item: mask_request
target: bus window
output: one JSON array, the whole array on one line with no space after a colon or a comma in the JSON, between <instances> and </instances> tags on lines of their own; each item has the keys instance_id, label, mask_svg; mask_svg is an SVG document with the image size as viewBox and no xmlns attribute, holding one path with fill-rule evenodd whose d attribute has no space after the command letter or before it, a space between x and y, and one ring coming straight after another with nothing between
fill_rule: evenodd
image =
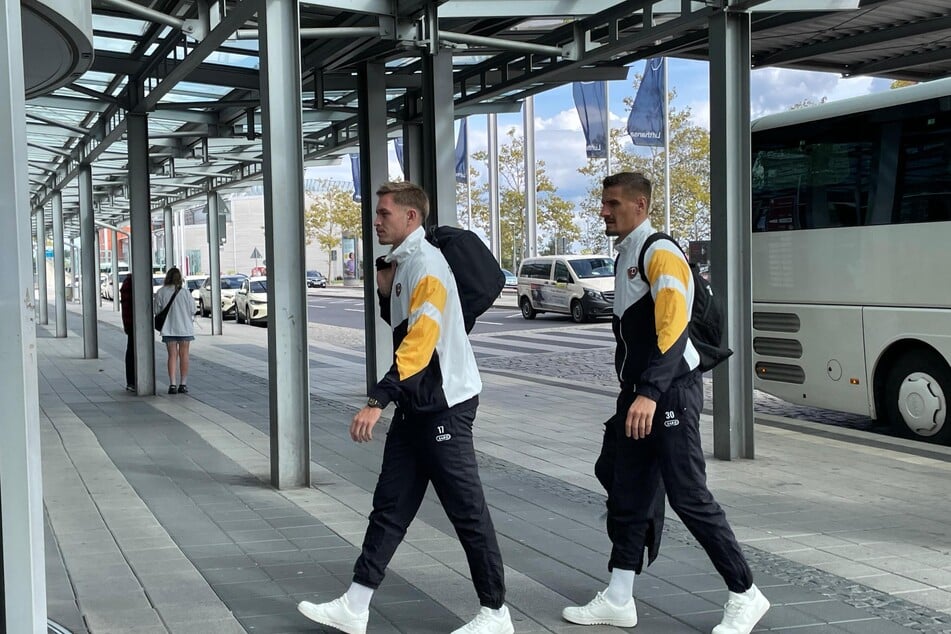
<instances>
[{"instance_id":1,"label":"bus window","mask_svg":"<svg viewBox=\"0 0 951 634\"><path fill-rule=\"evenodd\" d=\"M898 175L897 192L892 222L898 224L946 221L951 220L951 126L946 115L942 114L920 119L907 120L902 137Z\"/></svg>"},{"instance_id":2,"label":"bus window","mask_svg":"<svg viewBox=\"0 0 951 634\"><path fill-rule=\"evenodd\" d=\"M871 140L834 140L815 142L788 138L786 146L764 148L754 153L753 164L753 232L858 226L864 223L868 208L873 144Z\"/></svg>"}]
</instances>

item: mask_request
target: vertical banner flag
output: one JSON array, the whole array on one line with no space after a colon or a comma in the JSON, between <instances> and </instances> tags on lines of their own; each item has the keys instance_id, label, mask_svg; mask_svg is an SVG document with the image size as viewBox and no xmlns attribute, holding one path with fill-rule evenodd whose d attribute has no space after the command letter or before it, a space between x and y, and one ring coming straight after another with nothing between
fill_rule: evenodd
<instances>
[{"instance_id":1,"label":"vertical banner flag","mask_svg":"<svg viewBox=\"0 0 951 634\"><path fill-rule=\"evenodd\" d=\"M462 118L455 148L455 178L457 182L462 183L467 182L468 178L468 163L467 140L467 118Z\"/></svg>"},{"instance_id":2,"label":"vertical banner flag","mask_svg":"<svg viewBox=\"0 0 951 634\"><path fill-rule=\"evenodd\" d=\"M586 154L588 158L607 158L607 150L608 112L606 100L606 85L604 81L596 81L594 82L574 82L573 87L573 93L574 101L582 126L586 141Z\"/></svg>"},{"instance_id":3,"label":"vertical banner flag","mask_svg":"<svg viewBox=\"0 0 951 634\"><path fill-rule=\"evenodd\" d=\"M354 193L352 198L356 202L361 202L361 176L360 159L359 154L350 154L350 155Z\"/></svg>"},{"instance_id":4,"label":"vertical banner flag","mask_svg":"<svg viewBox=\"0 0 951 634\"><path fill-rule=\"evenodd\" d=\"M644 75L634 100L627 124L627 130L635 145L661 147L665 146L665 134L664 105L667 98L667 90L664 79L666 58L651 58L646 60Z\"/></svg>"},{"instance_id":5,"label":"vertical banner flag","mask_svg":"<svg viewBox=\"0 0 951 634\"><path fill-rule=\"evenodd\" d=\"M397 159L405 179L406 172L403 155L403 138L394 138L394 147Z\"/></svg>"}]
</instances>

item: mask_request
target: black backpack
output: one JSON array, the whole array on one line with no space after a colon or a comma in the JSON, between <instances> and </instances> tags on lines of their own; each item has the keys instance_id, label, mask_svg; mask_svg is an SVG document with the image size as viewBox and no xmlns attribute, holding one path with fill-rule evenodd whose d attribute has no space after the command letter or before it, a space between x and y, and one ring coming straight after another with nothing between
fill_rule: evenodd
<instances>
[{"instance_id":1,"label":"black backpack","mask_svg":"<svg viewBox=\"0 0 951 634\"><path fill-rule=\"evenodd\" d=\"M695 289L688 334L700 357L699 369L704 372L711 369L732 355L732 350L722 344L723 326L723 311L721 301L707 280L700 274L698 266L688 260L694 283ZM680 248L678 243L670 236L662 232L656 232L647 238L638 257L638 269L643 280L650 285L644 266L644 257L647 250L657 240L665 239L671 241Z\"/></svg>"},{"instance_id":2,"label":"black backpack","mask_svg":"<svg viewBox=\"0 0 951 634\"><path fill-rule=\"evenodd\" d=\"M477 318L493 305L501 293L505 283L505 277L496 259L480 237L471 231L451 226L431 226L426 229L426 238L434 246L440 250L447 261L455 279L459 294L466 333L471 331Z\"/></svg>"}]
</instances>

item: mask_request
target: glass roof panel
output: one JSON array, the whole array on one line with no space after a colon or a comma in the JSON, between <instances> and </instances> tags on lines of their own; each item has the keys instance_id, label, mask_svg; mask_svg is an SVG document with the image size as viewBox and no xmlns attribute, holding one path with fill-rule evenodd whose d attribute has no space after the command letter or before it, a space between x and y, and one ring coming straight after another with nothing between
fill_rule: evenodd
<instances>
[{"instance_id":1,"label":"glass roof panel","mask_svg":"<svg viewBox=\"0 0 951 634\"><path fill-rule=\"evenodd\" d=\"M259 58L254 55L248 55L217 51L210 54L207 58L207 62L245 68L258 68L259 62Z\"/></svg>"},{"instance_id":2,"label":"glass roof panel","mask_svg":"<svg viewBox=\"0 0 951 634\"><path fill-rule=\"evenodd\" d=\"M129 54L137 43L133 41L94 35L94 48L98 51L119 52Z\"/></svg>"},{"instance_id":3,"label":"glass roof panel","mask_svg":"<svg viewBox=\"0 0 951 634\"><path fill-rule=\"evenodd\" d=\"M191 101L205 101L217 98L225 95L232 91L232 88L192 82L183 81L176 84L175 88L162 99L163 102L174 102L181 103Z\"/></svg>"},{"instance_id":4,"label":"glass roof panel","mask_svg":"<svg viewBox=\"0 0 951 634\"><path fill-rule=\"evenodd\" d=\"M101 15L93 13L92 18L93 30L100 30L117 32L132 35L139 35L143 34L150 23L145 21L136 19Z\"/></svg>"}]
</instances>

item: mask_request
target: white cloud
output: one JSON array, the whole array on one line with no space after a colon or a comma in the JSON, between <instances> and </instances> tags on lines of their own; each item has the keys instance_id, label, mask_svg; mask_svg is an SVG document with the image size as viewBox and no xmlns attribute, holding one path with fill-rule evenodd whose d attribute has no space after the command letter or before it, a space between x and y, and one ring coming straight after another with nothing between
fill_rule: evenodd
<instances>
[{"instance_id":1,"label":"white cloud","mask_svg":"<svg viewBox=\"0 0 951 634\"><path fill-rule=\"evenodd\" d=\"M835 74L775 68L763 68L754 70L751 75L751 114L754 119L764 115L787 110L795 104L808 100L818 103L823 99L835 100L867 94L888 88L888 81L866 77L843 78Z\"/></svg>"}]
</instances>

